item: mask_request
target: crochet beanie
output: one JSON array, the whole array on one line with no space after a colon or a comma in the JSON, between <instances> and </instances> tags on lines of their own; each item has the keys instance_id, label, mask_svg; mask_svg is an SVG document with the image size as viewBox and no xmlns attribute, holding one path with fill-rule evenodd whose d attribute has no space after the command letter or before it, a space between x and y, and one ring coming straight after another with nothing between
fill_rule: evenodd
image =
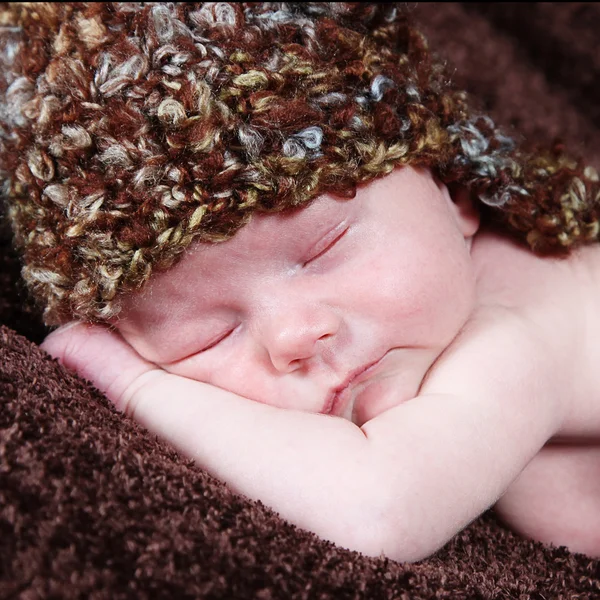
<instances>
[{"instance_id":1,"label":"crochet beanie","mask_svg":"<svg viewBox=\"0 0 600 600\"><path fill-rule=\"evenodd\" d=\"M430 53L425 38L411 26L399 3L254 2L244 3L191 3L129 2L125 3L5 3L0 10L0 160L4 208L22 256L24 281L44 310L44 321L51 326L72 320L105 321L117 315L121 296L141 288L155 272L169 268L194 241L218 243L229 238L258 211L274 212L302 206L326 191L351 198L358 186L405 164L430 168L443 183L467 187L493 217L539 252L562 252L599 238L599 197L598 173L564 154L558 145L545 151L526 151L496 128L492 120L471 110L465 93L452 87L442 64Z\"/></svg>"}]
</instances>

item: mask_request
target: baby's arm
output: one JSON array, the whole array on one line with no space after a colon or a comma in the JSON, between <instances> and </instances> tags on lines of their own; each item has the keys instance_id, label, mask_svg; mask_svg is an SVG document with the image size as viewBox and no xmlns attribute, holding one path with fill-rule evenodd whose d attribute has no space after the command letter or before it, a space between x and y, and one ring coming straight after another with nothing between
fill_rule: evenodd
<instances>
[{"instance_id":1,"label":"baby's arm","mask_svg":"<svg viewBox=\"0 0 600 600\"><path fill-rule=\"evenodd\" d=\"M560 425L559 410L551 410L541 390L532 389L517 370L523 361L514 362L514 372L500 372L495 386L483 385L482 370L497 367L504 343L518 343L508 332L495 341L485 338L485 355L474 341L466 351L476 361L472 372L459 373L441 364L442 376L429 382L419 397L386 412L359 428L349 421L328 416L283 410L251 401L206 384L169 374L146 362L120 338L103 328L78 326L50 336L43 347L93 383L122 410L193 458L237 491L273 507L284 518L338 544L371 555L384 554L396 560L417 560L432 553L496 500ZM443 382L450 386L450 393L441 392ZM515 393L523 385L529 396ZM477 385L467 385L467 379L476 379Z\"/></svg>"}]
</instances>

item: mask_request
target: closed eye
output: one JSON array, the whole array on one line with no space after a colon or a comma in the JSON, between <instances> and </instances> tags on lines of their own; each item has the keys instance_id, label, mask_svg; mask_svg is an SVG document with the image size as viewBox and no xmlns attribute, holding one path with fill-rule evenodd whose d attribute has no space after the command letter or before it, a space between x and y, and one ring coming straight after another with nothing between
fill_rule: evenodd
<instances>
[{"instance_id":1,"label":"closed eye","mask_svg":"<svg viewBox=\"0 0 600 600\"><path fill-rule=\"evenodd\" d=\"M172 366L190 359L211 349L215 347L224 340L228 337L235 331L236 327L234 327L215 338L206 345L199 350L195 349L192 352L174 360L171 360L167 362L161 363L162 366Z\"/></svg>"},{"instance_id":2,"label":"closed eye","mask_svg":"<svg viewBox=\"0 0 600 600\"><path fill-rule=\"evenodd\" d=\"M213 348L230 336L236 328L235 327L225 332L209 343L201 349L194 354L198 354L204 352Z\"/></svg>"},{"instance_id":3,"label":"closed eye","mask_svg":"<svg viewBox=\"0 0 600 600\"><path fill-rule=\"evenodd\" d=\"M326 235L316 249L316 253L312 257L305 261L303 266L307 265L320 258L328 252L342 239L349 229L349 226L345 226L340 232L338 227L329 233L334 236L332 240L331 235Z\"/></svg>"}]
</instances>

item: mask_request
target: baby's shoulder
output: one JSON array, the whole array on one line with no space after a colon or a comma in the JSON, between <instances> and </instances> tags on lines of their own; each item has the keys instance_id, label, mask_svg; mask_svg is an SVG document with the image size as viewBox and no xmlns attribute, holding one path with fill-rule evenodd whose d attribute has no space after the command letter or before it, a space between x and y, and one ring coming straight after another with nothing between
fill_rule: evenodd
<instances>
[{"instance_id":1,"label":"baby's shoulder","mask_svg":"<svg viewBox=\"0 0 600 600\"><path fill-rule=\"evenodd\" d=\"M477 306L489 308L500 307L508 309L509 313L520 316L549 345L562 353L571 341L581 347L582 342L595 344L600 338L600 312L597 307L600 296L600 243L576 250L567 257L541 257L510 239L497 234L484 233L477 238L473 248L472 255L477 275Z\"/></svg>"},{"instance_id":2,"label":"baby's shoulder","mask_svg":"<svg viewBox=\"0 0 600 600\"><path fill-rule=\"evenodd\" d=\"M512 306L525 303L532 304L543 309L547 304L544 299L552 298L554 304L557 298L568 296L572 301L583 300L583 296L587 291L597 294L600 289L600 244L594 244L577 249L567 256L539 256L525 246L504 235L488 231L484 231L476 236L472 250L472 257L478 277L478 292L480 296L494 302L507 302Z\"/></svg>"},{"instance_id":3,"label":"baby's shoulder","mask_svg":"<svg viewBox=\"0 0 600 600\"><path fill-rule=\"evenodd\" d=\"M539 373L539 367L535 368L536 364L549 364L549 357L544 355L547 350L529 320L523 317L519 311L510 306L488 304L477 307L461 331L438 359L429 373L425 383L421 390L428 393L444 391L459 395L471 395L475 390L479 393L485 388L503 388L503 393L512 388L514 392L524 388L524 384L533 368Z\"/></svg>"},{"instance_id":4,"label":"baby's shoulder","mask_svg":"<svg viewBox=\"0 0 600 600\"><path fill-rule=\"evenodd\" d=\"M473 257L477 272L477 304L470 320L439 362L439 370L431 372L443 387L449 382L468 381L464 385L505 395L511 394L526 399L529 394L546 394L550 403L557 395L569 400L573 418L567 429L578 437L585 434L589 426L600 435L600 372L597 366L600 362L600 245L591 246L575 252L567 258L543 258L505 238L491 235L477 239L473 247Z\"/></svg>"},{"instance_id":5,"label":"baby's shoulder","mask_svg":"<svg viewBox=\"0 0 600 600\"><path fill-rule=\"evenodd\" d=\"M539 336L535 327L517 311L505 306L485 306L476 311L459 334L432 367L419 391L419 395L441 394L463 399L468 403L487 406L492 413L499 410L506 411L515 417L515 426L527 428L532 420L543 411L545 415L557 415L557 425L569 408L566 404L571 398L572 387L563 370L571 371L573 366L561 364L561 359Z\"/></svg>"}]
</instances>

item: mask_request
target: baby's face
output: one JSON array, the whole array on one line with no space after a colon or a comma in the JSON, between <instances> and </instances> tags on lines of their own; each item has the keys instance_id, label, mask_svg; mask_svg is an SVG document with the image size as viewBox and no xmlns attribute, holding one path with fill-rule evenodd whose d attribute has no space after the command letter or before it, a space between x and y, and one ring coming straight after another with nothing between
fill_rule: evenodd
<instances>
[{"instance_id":1,"label":"baby's face","mask_svg":"<svg viewBox=\"0 0 600 600\"><path fill-rule=\"evenodd\" d=\"M406 167L359 189L356 198L344 201L324 194L305 209L285 214L256 216L229 241L218 244L196 244L172 270L157 275L141 293L128 299L116 326L127 341L145 358L173 373L212 384L260 402L286 408L343 416L360 425L376 415L416 395L427 371L464 325L475 305L475 275L468 244L478 225L476 215L451 200L445 187L438 185L428 172Z\"/></svg>"}]
</instances>

